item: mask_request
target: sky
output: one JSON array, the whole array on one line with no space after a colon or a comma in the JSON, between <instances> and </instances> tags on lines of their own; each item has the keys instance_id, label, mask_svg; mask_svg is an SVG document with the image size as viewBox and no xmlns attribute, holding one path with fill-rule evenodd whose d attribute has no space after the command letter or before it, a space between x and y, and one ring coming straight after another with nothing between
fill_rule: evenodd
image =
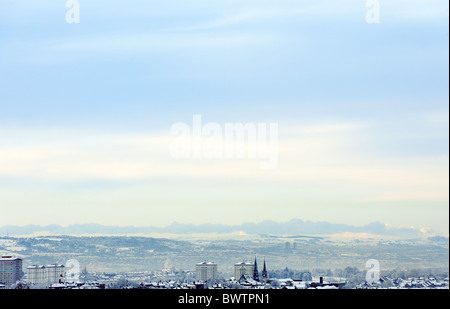
<instances>
[{"instance_id":1,"label":"sky","mask_svg":"<svg viewBox=\"0 0 450 309\"><path fill-rule=\"evenodd\" d=\"M395 227L413 226L429 233L448 235L449 227L449 43L449 3L445 0L379 0L379 23L368 23L366 17L371 8L365 0L191 0L133 0L127 1L79 0L80 23L68 23L66 0L0 0L0 225L100 223L107 225L164 226L176 222L196 224L207 223L235 224L273 220L283 222L293 219L362 225L376 221ZM201 115L203 123L276 123L278 127L278 163L275 169L259 169L259 160L248 158L220 159L175 159L169 151L175 137L170 134L172 125L180 122L192 125L194 115Z\"/></svg>"}]
</instances>

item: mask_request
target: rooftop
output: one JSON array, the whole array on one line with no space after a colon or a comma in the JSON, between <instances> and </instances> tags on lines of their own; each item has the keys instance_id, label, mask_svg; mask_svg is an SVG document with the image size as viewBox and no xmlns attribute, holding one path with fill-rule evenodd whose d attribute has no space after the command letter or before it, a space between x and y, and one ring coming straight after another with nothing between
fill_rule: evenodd
<instances>
[{"instance_id":1,"label":"rooftop","mask_svg":"<svg viewBox=\"0 0 450 309\"><path fill-rule=\"evenodd\" d=\"M217 264L213 262L208 262L204 261L206 262L198 263L195 265L199 266L206 265L204 266L209 265L213 265L217 266Z\"/></svg>"},{"instance_id":2,"label":"rooftop","mask_svg":"<svg viewBox=\"0 0 450 309\"><path fill-rule=\"evenodd\" d=\"M64 268L64 265L52 264L48 265L47 264L46 268Z\"/></svg>"},{"instance_id":3,"label":"rooftop","mask_svg":"<svg viewBox=\"0 0 450 309\"><path fill-rule=\"evenodd\" d=\"M23 259L13 257L8 255L5 255L1 257L0 260L1 261L10 261L21 260Z\"/></svg>"},{"instance_id":4,"label":"rooftop","mask_svg":"<svg viewBox=\"0 0 450 309\"><path fill-rule=\"evenodd\" d=\"M44 269L45 267L46 266L32 265L30 266L28 266L27 269Z\"/></svg>"}]
</instances>

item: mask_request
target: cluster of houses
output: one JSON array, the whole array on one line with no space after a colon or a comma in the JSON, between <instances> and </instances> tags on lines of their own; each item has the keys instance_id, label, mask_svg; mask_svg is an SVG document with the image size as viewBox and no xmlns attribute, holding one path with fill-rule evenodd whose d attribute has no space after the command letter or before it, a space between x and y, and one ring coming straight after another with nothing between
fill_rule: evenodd
<instances>
[{"instance_id":1,"label":"cluster of houses","mask_svg":"<svg viewBox=\"0 0 450 309\"><path fill-rule=\"evenodd\" d=\"M172 281L160 281L156 282L142 283L137 287L126 286L122 288L150 289L337 289L342 288L345 284L345 282L325 282L322 276L318 281L306 282L301 280L287 279L269 279L262 281L256 281L251 275L244 275L238 280L233 279L227 280L216 280L207 282L201 281L197 281L189 283L171 280Z\"/></svg>"},{"instance_id":2,"label":"cluster of houses","mask_svg":"<svg viewBox=\"0 0 450 309\"><path fill-rule=\"evenodd\" d=\"M377 282L373 283L369 283L365 282L360 284L355 288L360 289L378 289L382 288L395 289L449 289L449 277L440 280L433 277L424 277L403 279L399 278L393 279L386 277L381 277Z\"/></svg>"}]
</instances>

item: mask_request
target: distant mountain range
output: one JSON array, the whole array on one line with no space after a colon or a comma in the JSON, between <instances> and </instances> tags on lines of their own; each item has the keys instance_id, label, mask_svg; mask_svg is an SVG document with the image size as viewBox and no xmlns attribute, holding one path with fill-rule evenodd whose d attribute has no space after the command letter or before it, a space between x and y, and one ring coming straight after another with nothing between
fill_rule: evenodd
<instances>
[{"instance_id":1,"label":"distant mountain range","mask_svg":"<svg viewBox=\"0 0 450 309\"><path fill-rule=\"evenodd\" d=\"M289 235L329 235L349 233L360 234L367 234L383 236L408 237L412 238L424 236L418 229L410 228L389 228L384 224L379 222L375 222L362 226L355 226L343 224L337 224L326 222L315 222L305 221L298 219L294 219L290 221L282 223L268 220L258 223L246 223L239 225L205 224L198 225L175 223L165 227L144 227L128 226L124 227L114 226L108 226L96 224L78 224L66 226L54 225L40 226L36 225L16 226L0 226L0 236L19 236L36 234L61 235L84 235L88 234L109 235L143 234L158 233L185 234L201 234L214 233L223 234L237 232L242 232L246 234Z\"/></svg>"}]
</instances>

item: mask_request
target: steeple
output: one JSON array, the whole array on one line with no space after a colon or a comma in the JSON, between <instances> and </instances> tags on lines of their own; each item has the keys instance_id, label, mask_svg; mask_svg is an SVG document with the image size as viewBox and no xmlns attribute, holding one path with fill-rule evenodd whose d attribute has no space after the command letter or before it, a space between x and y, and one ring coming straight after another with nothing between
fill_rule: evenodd
<instances>
[{"instance_id":1,"label":"steeple","mask_svg":"<svg viewBox=\"0 0 450 309\"><path fill-rule=\"evenodd\" d=\"M266 267L265 258L264 259L264 264L262 274L262 279L266 280L268 276L268 275Z\"/></svg>"},{"instance_id":2,"label":"steeple","mask_svg":"<svg viewBox=\"0 0 450 309\"><path fill-rule=\"evenodd\" d=\"M259 281L259 274L258 270L257 265L256 255L255 258L254 267L253 278L255 281Z\"/></svg>"}]
</instances>

